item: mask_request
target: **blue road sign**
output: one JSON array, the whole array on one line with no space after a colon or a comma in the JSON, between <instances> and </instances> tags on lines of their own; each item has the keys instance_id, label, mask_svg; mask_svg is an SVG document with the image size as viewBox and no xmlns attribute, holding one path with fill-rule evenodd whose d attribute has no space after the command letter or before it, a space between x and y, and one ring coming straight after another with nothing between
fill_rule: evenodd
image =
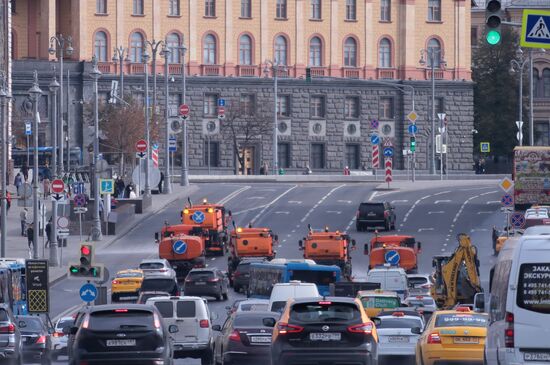
<instances>
[{"instance_id":1,"label":"blue road sign","mask_svg":"<svg viewBox=\"0 0 550 365\"><path fill-rule=\"evenodd\" d=\"M184 254L187 250L187 243L181 240L177 240L179 241L174 242L172 248L174 253L179 254Z\"/></svg>"},{"instance_id":2,"label":"blue road sign","mask_svg":"<svg viewBox=\"0 0 550 365\"><path fill-rule=\"evenodd\" d=\"M76 182L72 184L72 193L75 194L84 194L85 192L85 187L83 182Z\"/></svg>"},{"instance_id":3,"label":"blue road sign","mask_svg":"<svg viewBox=\"0 0 550 365\"><path fill-rule=\"evenodd\" d=\"M392 157L394 152L392 147L385 147L383 151L384 156L388 157Z\"/></svg>"},{"instance_id":4,"label":"blue road sign","mask_svg":"<svg viewBox=\"0 0 550 365\"><path fill-rule=\"evenodd\" d=\"M225 99L218 99L218 106L222 106L222 107L226 105L225 103Z\"/></svg>"},{"instance_id":5,"label":"blue road sign","mask_svg":"<svg viewBox=\"0 0 550 365\"><path fill-rule=\"evenodd\" d=\"M205 216L203 212L199 211L195 211L191 217L194 222L200 224L204 222Z\"/></svg>"},{"instance_id":6,"label":"blue road sign","mask_svg":"<svg viewBox=\"0 0 550 365\"><path fill-rule=\"evenodd\" d=\"M416 124L411 124L408 126L408 130L409 134L416 134L418 132L418 128Z\"/></svg>"},{"instance_id":7,"label":"blue road sign","mask_svg":"<svg viewBox=\"0 0 550 365\"><path fill-rule=\"evenodd\" d=\"M176 152L177 150L177 141L176 137L170 137L169 142L169 152Z\"/></svg>"},{"instance_id":8,"label":"blue road sign","mask_svg":"<svg viewBox=\"0 0 550 365\"><path fill-rule=\"evenodd\" d=\"M85 302L93 302L96 298L98 293L97 290L96 286L90 283L88 283L83 285L80 289L79 294L80 292L80 298Z\"/></svg>"},{"instance_id":9,"label":"blue road sign","mask_svg":"<svg viewBox=\"0 0 550 365\"><path fill-rule=\"evenodd\" d=\"M378 145L380 143L380 139L378 135L377 134L373 134L372 136L371 134L371 143L374 145Z\"/></svg>"},{"instance_id":10,"label":"blue road sign","mask_svg":"<svg viewBox=\"0 0 550 365\"><path fill-rule=\"evenodd\" d=\"M86 199L84 195L80 193L74 196L74 202L75 206L80 207L82 207L86 205Z\"/></svg>"},{"instance_id":11,"label":"blue road sign","mask_svg":"<svg viewBox=\"0 0 550 365\"><path fill-rule=\"evenodd\" d=\"M480 152L483 153L490 153L490 143L488 142L480 142Z\"/></svg>"},{"instance_id":12,"label":"blue road sign","mask_svg":"<svg viewBox=\"0 0 550 365\"><path fill-rule=\"evenodd\" d=\"M26 136L32 135L32 124L28 122L26 122L25 125L25 135L28 135Z\"/></svg>"},{"instance_id":13,"label":"blue road sign","mask_svg":"<svg viewBox=\"0 0 550 365\"><path fill-rule=\"evenodd\" d=\"M152 145L152 149L154 150L157 150L159 148L157 143L155 143Z\"/></svg>"},{"instance_id":14,"label":"blue road sign","mask_svg":"<svg viewBox=\"0 0 550 365\"><path fill-rule=\"evenodd\" d=\"M379 122L376 120L372 120L371 123L371 129L378 129L379 125Z\"/></svg>"},{"instance_id":15,"label":"blue road sign","mask_svg":"<svg viewBox=\"0 0 550 365\"><path fill-rule=\"evenodd\" d=\"M519 229L519 228L523 228L525 224L525 218L523 214L519 212L516 212L512 214L510 218L510 222L513 227Z\"/></svg>"},{"instance_id":16,"label":"blue road sign","mask_svg":"<svg viewBox=\"0 0 550 365\"><path fill-rule=\"evenodd\" d=\"M513 205L513 199L512 195L508 194L504 194L501 200L502 205L505 207L509 207Z\"/></svg>"},{"instance_id":17,"label":"blue road sign","mask_svg":"<svg viewBox=\"0 0 550 365\"><path fill-rule=\"evenodd\" d=\"M550 11L525 9L523 13L522 26L522 32L520 42L521 46L535 48L550 48Z\"/></svg>"},{"instance_id":18,"label":"blue road sign","mask_svg":"<svg viewBox=\"0 0 550 365\"><path fill-rule=\"evenodd\" d=\"M400 253L394 250L390 250L385 253L385 261L391 265L396 265L398 264L400 260Z\"/></svg>"}]
</instances>

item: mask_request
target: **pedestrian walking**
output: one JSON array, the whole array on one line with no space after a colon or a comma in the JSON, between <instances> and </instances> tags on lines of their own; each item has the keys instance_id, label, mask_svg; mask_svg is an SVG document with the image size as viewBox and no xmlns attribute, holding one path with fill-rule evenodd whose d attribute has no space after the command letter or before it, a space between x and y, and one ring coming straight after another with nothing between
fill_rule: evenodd
<instances>
[{"instance_id":1,"label":"pedestrian walking","mask_svg":"<svg viewBox=\"0 0 550 365\"><path fill-rule=\"evenodd\" d=\"M21 234L23 236L25 236L26 232L26 228L28 211L27 208L24 208L20 213Z\"/></svg>"},{"instance_id":2,"label":"pedestrian walking","mask_svg":"<svg viewBox=\"0 0 550 365\"><path fill-rule=\"evenodd\" d=\"M47 240L45 244L45 246L46 248L50 246L52 241L52 218L50 218L45 228Z\"/></svg>"},{"instance_id":3,"label":"pedestrian walking","mask_svg":"<svg viewBox=\"0 0 550 365\"><path fill-rule=\"evenodd\" d=\"M120 198L124 198L125 196L125 184L123 179L119 176L116 182L117 192L118 192L117 197Z\"/></svg>"},{"instance_id":4,"label":"pedestrian walking","mask_svg":"<svg viewBox=\"0 0 550 365\"><path fill-rule=\"evenodd\" d=\"M27 163L24 163L21 169L21 173L23 174L23 177L26 183L28 180L28 168L26 164Z\"/></svg>"},{"instance_id":5,"label":"pedestrian walking","mask_svg":"<svg viewBox=\"0 0 550 365\"><path fill-rule=\"evenodd\" d=\"M345 166L344 170L343 171L343 175L348 176L350 175L350 170L348 166Z\"/></svg>"},{"instance_id":6,"label":"pedestrian walking","mask_svg":"<svg viewBox=\"0 0 550 365\"><path fill-rule=\"evenodd\" d=\"M33 223L31 223L28 225L27 232L27 237L29 249L32 249L32 246L30 245L34 245L34 227Z\"/></svg>"},{"instance_id":7,"label":"pedestrian walking","mask_svg":"<svg viewBox=\"0 0 550 365\"><path fill-rule=\"evenodd\" d=\"M14 181L14 185L16 188L17 193L20 194L20 189L23 184L23 179L21 173L19 173L15 176Z\"/></svg>"},{"instance_id":8,"label":"pedestrian walking","mask_svg":"<svg viewBox=\"0 0 550 365\"><path fill-rule=\"evenodd\" d=\"M129 198L132 199L136 199L137 197L137 196L132 186L130 186L128 187L129 191Z\"/></svg>"},{"instance_id":9,"label":"pedestrian walking","mask_svg":"<svg viewBox=\"0 0 550 365\"><path fill-rule=\"evenodd\" d=\"M162 171L160 173L160 178L158 186L159 193L161 193L162 195L163 189L164 175Z\"/></svg>"},{"instance_id":10,"label":"pedestrian walking","mask_svg":"<svg viewBox=\"0 0 550 365\"><path fill-rule=\"evenodd\" d=\"M9 213L9 210L11 207L12 200L11 193L8 191L6 194L7 209L7 213Z\"/></svg>"}]
</instances>

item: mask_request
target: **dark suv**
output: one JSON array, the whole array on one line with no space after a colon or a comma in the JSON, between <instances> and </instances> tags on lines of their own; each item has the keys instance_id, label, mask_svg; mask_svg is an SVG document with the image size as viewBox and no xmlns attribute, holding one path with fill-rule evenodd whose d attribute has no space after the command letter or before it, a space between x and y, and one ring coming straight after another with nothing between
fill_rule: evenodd
<instances>
[{"instance_id":1,"label":"dark suv","mask_svg":"<svg viewBox=\"0 0 550 365\"><path fill-rule=\"evenodd\" d=\"M227 276L220 269L193 269L188 274L185 280L183 289L186 296L210 296L214 297L218 300L228 300L228 292L229 282Z\"/></svg>"},{"instance_id":2,"label":"dark suv","mask_svg":"<svg viewBox=\"0 0 550 365\"><path fill-rule=\"evenodd\" d=\"M396 223L396 217L394 209L396 209L388 202L364 202L359 205L356 216L356 227L357 231L362 231L367 230L370 228L381 228L387 230L395 229Z\"/></svg>"},{"instance_id":3,"label":"dark suv","mask_svg":"<svg viewBox=\"0 0 550 365\"><path fill-rule=\"evenodd\" d=\"M0 356L2 363L13 364L22 364L22 339L21 334L11 310L8 304L0 304Z\"/></svg>"},{"instance_id":4,"label":"dark suv","mask_svg":"<svg viewBox=\"0 0 550 365\"><path fill-rule=\"evenodd\" d=\"M245 293L247 292L250 280L250 264L254 262L263 262L266 260L257 260L251 259L253 260L242 260L238 265L234 272L231 275L231 283L235 292L241 292Z\"/></svg>"},{"instance_id":5,"label":"dark suv","mask_svg":"<svg viewBox=\"0 0 550 365\"><path fill-rule=\"evenodd\" d=\"M133 304L125 305L101 305L92 307L87 311L80 327L72 327L70 330L75 336L72 352L71 364L99 364L103 363L114 364L171 364L173 354L169 331L177 332L172 328L166 329L161 316L153 306Z\"/></svg>"},{"instance_id":6,"label":"dark suv","mask_svg":"<svg viewBox=\"0 0 550 365\"><path fill-rule=\"evenodd\" d=\"M331 364L345 364L372 365L377 363L377 337L375 325L367 316L359 300L355 298L331 297L320 297L316 298L303 298L292 300L287 304L277 324L269 317L264 319L264 325L274 325L271 353L272 365L294 365L307 363L308 365Z\"/></svg>"}]
</instances>

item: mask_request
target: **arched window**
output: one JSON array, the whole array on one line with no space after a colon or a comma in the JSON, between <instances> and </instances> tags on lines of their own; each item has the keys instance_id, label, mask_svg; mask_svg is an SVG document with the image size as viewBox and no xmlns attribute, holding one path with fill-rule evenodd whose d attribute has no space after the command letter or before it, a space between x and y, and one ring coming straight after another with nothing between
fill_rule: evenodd
<instances>
[{"instance_id":1,"label":"arched window","mask_svg":"<svg viewBox=\"0 0 550 365\"><path fill-rule=\"evenodd\" d=\"M178 34L176 33L169 33L166 39L167 47L170 51L168 58L168 62L171 64L175 64L180 63L180 38Z\"/></svg>"},{"instance_id":2,"label":"arched window","mask_svg":"<svg viewBox=\"0 0 550 365\"><path fill-rule=\"evenodd\" d=\"M309 55L309 65L318 67L322 66L322 43L320 38L318 37L314 37L310 40Z\"/></svg>"},{"instance_id":3,"label":"arched window","mask_svg":"<svg viewBox=\"0 0 550 365\"><path fill-rule=\"evenodd\" d=\"M379 68L387 68L391 67L391 43L389 39L385 38L384 38L380 41L379 48Z\"/></svg>"},{"instance_id":4,"label":"arched window","mask_svg":"<svg viewBox=\"0 0 550 365\"><path fill-rule=\"evenodd\" d=\"M440 68L441 64L442 54L441 45L438 39L433 38L431 39L430 39L428 43L427 66L429 67L433 66L431 65L432 59L434 63L434 68Z\"/></svg>"},{"instance_id":5,"label":"arched window","mask_svg":"<svg viewBox=\"0 0 550 365\"><path fill-rule=\"evenodd\" d=\"M286 65L287 63L287 42L286 38L282 36L278 36L275 41L275 62L279 64Z\"/></svg>"},{"instance_id":6,"label":"arched window","mask_svg":"<svg viewBox=\"0 0 550 365\"><path fill-rule=\"evenodd\" d=\"M239 40L239 64L242 65L251 65L252 63L252 41L250 36L246 35L242 35Z\"/></svg>"},{"instance_id":7,"label":"arched window","mask_svg":"<svg viewBox=\"0 0 550 365\"><path fill-rule=\"evenodd\" d=\"M135 32L131 35L130 50L130 59L132 63L142 63L143 50L144 44L143 37L141 33Z\"/></svg>"},{"instance_id":8,"label":"arched window","mask_svg":"<svg viewBox=\"0 0 550 365\"><path fill-rule=\"evenodd\" d=\"M216 64L216 40L214 36L212 34L208 34L204 39L203 48L203 64Z\"/></svg>"},{"instance_id":9,"label":"arched window","mask_svg":"<svg viewBox=\"0 0 550 365\"><path fill-rule=\"evenodd\" d=\"M94 44L94 53L97 58L98 62L107 62L107 36L105 32L103 31L99 31L95 33Z\"/></svg>"},{"instance_id":10,"label":"arched window","mask_svg":"<svg viewBox=\"0 0 550 365\"><path fill-rule=\"evenodd\" d=\"M355 39L351 37L349 37L345 40L344 47L344 66L351 67L356 67L357 65L357 44Z\"/></svg>"},{"instance_id":11,"label":"arched window","mask_svg":"<svg viewBox=\"0 0 550 365\"><path fill-rule=\"evenodd\" d=\"M543 96L546 98L550 98L550 69L546 68L543 72L543 89L544 91Z\"/></svg>"},{"instance_id":12,"label":"arched window","mask_svg":"<svg viewBox=\"0 0 550 365\"><path fill-rule=\"evenodd\" d=\"M542 88L542 82L541 82L539 73L538 69L534 68L533 69L533 94L535 98L538 98L542 97L543 93Z\"/></svg>"}]
</instances>

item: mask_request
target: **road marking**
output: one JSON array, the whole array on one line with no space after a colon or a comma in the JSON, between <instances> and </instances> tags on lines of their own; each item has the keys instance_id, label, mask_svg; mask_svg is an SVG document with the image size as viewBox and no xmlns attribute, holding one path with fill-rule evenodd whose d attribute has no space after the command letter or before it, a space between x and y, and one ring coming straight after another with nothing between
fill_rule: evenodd
<instances>
[{"instance_id":1,"label":"road marking","mask_svg":"<svg viewBox=\"0 0 550 365\"><path fill-rule=\"evenodd\" d=\"M447 243L444 243L443 246L447 246Z\"/></svg>"},{"instance_id":2,"label":"road marking","mask_svg":"<svg viewBox=\"0 0 550 365\"><path fill-rule=\"evenodd\" d=\"M76 312L86 304L82 303L71 307L62 312L53 318L51 322L56 323L59 319L70 315L71 313Z\"/></svg>"},{"instance_id":3,"label":"road marking","mask_svg":"<svg viewBox=\"0 0 550 365\"><path fill-rule=\"evenodd\" d=\"M291 204L302 204L302 201L289 200L288 203Z\"/></svg>"},{"instance_id":4,"label":"road marking","mask_svg":"<svg viewBox=\"0 0 550 365\"><path fill-rule=\"evenodd\" d=\"M278 248L281 248L282 246L283 245L278 245Z\"/></svg>"},{"instance_id":5,"label":"road marking","mask_svg":"<svg viewBox=\"0 0 550 365\"><path fill-rule=\"evenodd\" d=\"M409 201L407 200L394 200L390 202L392 203L390 204L402 203L406 203Z\"/></svg>"},{"instance_id":6,"label":"road marking","mask_svg":"<svg viewBox=\"0 0 550 365\"><path fill-rule=\"evenodd\" d=\"M239 189L228 195L224 198L219 201L218 204L223 205L227 204L228 202L241 193L251 188L252 187L247 185Z\"/></svg>"},{"instance_id":7,"label":"road marking","mask_svg":"<svg viewBox=\"0 0 550 365\"><path fill-rule=\"evenodd\" d=\"M264 212L271 206L291 191L297 187L297 185L294 185L282 193L266 205L250 222L253 223L255 223Z\"/></svg>"},{"instance_id":8,"label":"road marking","mask_svg":"<svg viewBox=\"0 0 550 365\"><path fill-rule=\"evenodd\" d=\"M316 208L326 199L335 191L347 185L343 184L332 189L326 194L309 210L304 217L300 220L302 223L305 222L310 215L314 210Z\"/></svg>"},{"instance_id":9,"label":"road marking","mask_svg":"<svg viewBox=\"0 0 550 365\"><path fill-rule=\"evenodd\" d=\"M444 191L432 195L428 195L420 198L421 199L416 200L415 202L407 212L404 217L403 219L403 223L405 223L408 219L409 216L417 205L423 200L424 200L433 196L436 196L448 193L450 193L450 191Z\"/></svg>"},{"instance_id":10,"label":"road marking","mask_svg":"<svg viewBox=\"0 0 550 365\"><path fill-rule=\"evenodd\" d=\"M282 243L283 241L283 243L287 241L286 239L283 239Z\"/></svg>"},{"instance_id":11,"label":"road marking","mask_svg":"<svg viewBox=\"0 0 550 365\"><path fill-rule=\"evenodd\" d=\"M243 211L232 212L232 215L238 215L252 211L257 210L263 208L267 206L267 204L263 204L263 205L258 206L242 210Z\"/></svg>"},{"instance_id":12,"label":"road marking","mask_svg":"<svg viewBox=\"0 0 550 365\"><path fill-rule=\"evenodd\" d=\"M264 199L265 199L265 197L257 196L252 196L254 197L249 197L246 199L251 200L256 200L261 199L259 200Z\"/></svg>"},{"instance_id":13,"label":"road marking","mask_svg":"<svg viewBox=\"0 0 550 365\"><path fill-rule=\"evenodd\" d=\"M296 231L296 229L294 229L290 232L293 233L297 232Z\"/></svg>"},{"instance_id":14,"label":"road marking","mask_svg":"<svg viewBox=\"0 0 550 365\"><path fill-rule=\"evenodd\" d=\"M434 214L443 214L446 212L442 211L429 211L428 213L429 215Z\"/></svg>"},{"instance_id":15,"label":"road marking","mask_svg":"<svg viewBox=\"0 0 550 365\"><path fill-rule=\"evenodd\" d=\"M437 200L433 203L436 204L445 203L449 203L453 201L451 200Z\"/></svg>"},{"instance_id":16,"label":"road marking","mask_svg":"<svg viewBox=\"0 0 550 365\"><path fill-rule=\"evenodd\" d=\"M501 202L499 201L487 201L486 203L487 205L496 204L501 204Z\"/></svg>"},{"instance_id":17,"label":"road marking","mask_svg":"<svg viewBox=\"0 0 550 365\"><path fill-rule=\"evenodd\" d=\"M261 188L263 189L258 189L255 191L260 192L273 192L277 191L277 189L265 188Z\"/></svg>"},{"instance_id":18,"label":"road marking","mask_svg":"<svg viewBox=\"0 0 550 365\"><path fill-rule=\"evenodd\" d=\"M343 203L350 204L353 202L349 200L337 200L338 203Z\"/></svg>"},{"instance_id":19,"label":"road marking","mask_svg":"<svg viewBox=\"0 0 550 365\"><path fill-rule=\"evenodd\" d=\"M287 215L291 213L287 211L276 211L275 214L283 214Z\"/></svg>"},{"instance_id":20,"label":"road marking","mask_svg":"<svg viewBox=\"0 0 550 365\"><path fill-rule=\"evenodd\" d=\"M470 232L485 232L489 230L485 228L474 228L473 230L472 228Z\"/></svg>"},{"instance_id":21,"label":"road marking","mask_svg":"<svg viewBox=\"0 0 550 365\"><path fill-rule=\"evenodd\" d=\"M429 231L434 231L434 228L420 228L419 227L418 232Z\"/></svg>"},{"instance_id":22,"label":"road marking","mask_svg":"<svg viewBox=\"0 0 550 365\"><path fill-rule=\"evenodd\" d=\"M374 193L373 191L368 199L368 201L372 201L372 199L376 196L378 192L376 191L374 191Z\"/></svg>"},{"instance_id":23,"label":"road marking","mask_svg":"<svg viewBox=\"0 0 550 365\"><path fill-rule=\"evenodd\" d=\"M211 261L215 261L215 258L211 258Z\"/></svg>"},{"instance_id":24,"label":"road marking","mask_svg":"<svg viewBox=\"0 0 550 365\"><path fill-rule=\"evenodd\" d=\"M327 210L326 213L331 214L335 214L340 215L341 213L341 211L337 211Z\"/></svg>"},{"instance_id":25,"label":"road marking","mask_svg":"<svg viewBox=\"0 0 550 365\"><path fill-rule=\"evenodd\" d=\"M287 237L291 237L291 234L287 234Z\"/></svg>"},{"instance_id":26,"label":"road marking","mask_svg":"<svg viewBox=\"0 0 550 365\"><path fill-rule=\"evenodd\" d=\"M490 211L480 211L476 213L479 215L480 214L491 214L494 212Z\"/></svg>"}]
</instances>

